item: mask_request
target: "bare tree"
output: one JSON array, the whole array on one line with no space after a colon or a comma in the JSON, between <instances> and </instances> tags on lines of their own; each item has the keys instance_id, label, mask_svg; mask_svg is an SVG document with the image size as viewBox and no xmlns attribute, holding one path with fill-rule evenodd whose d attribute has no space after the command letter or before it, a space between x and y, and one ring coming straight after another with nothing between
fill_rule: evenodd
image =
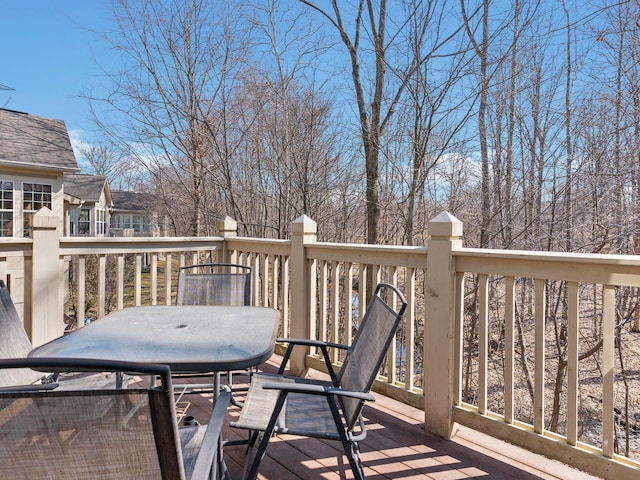
<instances>
[{"instance_id":1,"label":"bare tree","mask_svg":"<svg viewBox=\"0 0 640 480\"><path fill-rule=\"evenodd\" d=\"M489 225L491 217L491 205L488 144L487 121L486 115L488 100L490 80L489 75L489 0L482 0L480 7L482 11L480 40L476 39L471 23L473 16L468 14L465 1L461 0L460 3L465 29L479 60L479 94L478 119L478 133L482 171L482 216L480 232L480 247L487 247L489 238Z\"/></svg>"},{"instance_id":2,"label":"bare tree","mask_svg":"<svg viewBox=\"0 0 640 480\"><path fill-rule=\"evenodd\" d=\"M395 18L390 21L387 9L387 0L359 0L355 6L332 0L330 8L325 8L310 0L298 0L322 15L336 31L348 54L351 67L351 79L355 97L361 139L365 158L367 229L367 243L378 243L378 225L380 217L379 190L379 161L383 135L393 115L413 73L424 63L425 59L444 48L455 34L441 38L420 58L411 57L407 59L401 55L387 55L400 42L405 49L407 36L408 20L417 12L413 9L409 9L402 18ZM367 48L370 54L370 62L367 62ZM371 42L367 46L362 42Z\"/></svg>"},{"instance_id":3,"label":"bare tree","mask_svg":"<svg viewBox=\"0 0 640 480\"><path fill-rule=\"evenodd\" d=\"M424 196L426 180L454 143L472 113L473 103L466 95L460 96L460 86L465 77L471 74L468 43L462 35L456 36L460 29L453 28L447 31L442 24L442 19L453 14L450 3L435 1L426 3L410 0L406 5L409 28L406 42L415 68L409 75L405 94L399 106L395 124L391 125L388 143L399 142L399 146L388 155L391 163L407 157L408 166L399 170L407 173L403 181L406 185L405 190L396 194L401 196L404 208L401 214L404 221L404 236L408 245L414 245L416 208L418 200ZM449 43L449 53L434 54L442 49L440 44L446 36ZM420 230L425 229L422 223Z\"/></svg>"},{"instance_id":4,"label":"bare tree","mask_svg":"<svg viewBox=\"0 0 640 480\"><path fill-rule=\"evenodd\" d=\"M149 181L148 170L134 159L129 158L116 146L100 143L81 146L77 152L82 159L81 164L82 172L98 175L105 176L108 180L111 190L147 190L149 187Z\"/></svg>"},{"instance_id":5,"label":"bare tree","mask_svg":"<svg viewBox=\"0 0 640 480\"><path fill-rule=\"evenodd\" d=\"M116 30L103 36L122 57L122 69L110 76L112 84L107 96L100 98L108 111L95 111L99 125L128 150L126 155L137 158L154 176L164 198L168 201L168 192L177 189L185 193L184 201L190 202L190 222L188 234L199 235L202 231L202 201L206 159L211 146L204 124L213 111L221 85L232 66L242 64L234 56L232 36L229 32L231 18L223 13L219 5L214 12L210 3L203 0L186 0L182 2L168 2L117 0L112 3ZM159 174L173 168L176 174L170 177L172 184L166 185ZM110 122L109 108L115 110L123 123L116 125Z\"/></svg>"}]
</instances>

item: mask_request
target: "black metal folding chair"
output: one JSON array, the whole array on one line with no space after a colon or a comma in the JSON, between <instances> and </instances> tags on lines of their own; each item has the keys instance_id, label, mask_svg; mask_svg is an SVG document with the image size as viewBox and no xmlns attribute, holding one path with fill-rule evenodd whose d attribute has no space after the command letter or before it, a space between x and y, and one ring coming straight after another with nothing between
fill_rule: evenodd
<instances>
[{"instance_id":1,"label":"black metal folding chair","mask_svg":"<svg viewBox=\"0 0 640 480\"><path fill-rule=\"evenodd\" d=\"M361 413L366 401L373 401L374 397L369 393L400 322L407 304L401 292L390 284L379 284L368 306L351 346L317 341L293 339L280 339L289 343L278 374L256 373L247 394L239 419L231 425L252 431L248 452L247 467L251 461L252 448L262 432L262 438L250 468L248 478L254 479L271 437L275 433L286 433L341 441L355 478L364 479L364 472L358 449L358 442L365 438L366 430ZM322 353L332 381L322 381L291 376L284 373L292 350L297 345L317 347ZM331 347L346 350L346 356L338 374L334 372L328 351ZM400 306L398 310L392 309L382 296L396 295Z\"/></svg>"},{"instance_id":2,"label":"black metal folding chair","mask_svg":"<svg viewBox=\"0 0 640 480\"><path fill-rule=\"evenodd\" d=\"M57 384L5 386L0 389L0 419L2 441L0 441L0 478L22 478L31 480L99 478L105 480L139 480L144 478L171 479L208 479L217 464L221 431L230 395L228 391L220 393L207 426L178 427L176 418L169 366L98 360L29 358L0 360L0 373L16 368L29 370L131 373L154 376L160 379L158 385L145 387L140 384L124 389L88 389L84 388L58 389Z\"/></svg>"},{"instance_id":3,"label":"black metal folding chair","mask_svg":"<svg viewBox=\"0 0 640 480\"><path fill-rule=\"evenodd\" d=\"M176 305L215 305L246 306L251 305L251 294L252 268L246 265L227 263L201 263L182 267L179 269ZM201 393L211 389L211 384L195 384L174 382L175 389L178 394L178 403L186 393ZM227 384L234 392L233 381L233 372L227 372ZM174 375L174 380L196 375L178 373ZM236 405L240 404L232 397L232 402ZM236 373L248 373L244 371ZM254 374L250 370L249 375Z\"/></svg>"}]
</instances>

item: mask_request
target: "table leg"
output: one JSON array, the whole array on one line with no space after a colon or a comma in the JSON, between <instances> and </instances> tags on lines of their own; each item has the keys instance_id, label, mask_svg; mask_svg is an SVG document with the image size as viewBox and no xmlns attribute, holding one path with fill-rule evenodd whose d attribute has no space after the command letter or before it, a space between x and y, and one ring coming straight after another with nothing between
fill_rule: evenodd
<instances>
[{"instance_id":1,"label":"table leg","mask_svg":"<svg viewBox=\"0 0 640 480\"><path fill-rule=\"evenodd\" d=\"M226 466L223 449L224 442L222 436L220 436L218 447L218 460L217 465L213 465L212 478L216 479L223 478L227 480L231 480L230 474ZM214 407L219 396L221 385L221 376L220 372L214 372L213 385L213 403Z\"/></svg>"}]
</instances>

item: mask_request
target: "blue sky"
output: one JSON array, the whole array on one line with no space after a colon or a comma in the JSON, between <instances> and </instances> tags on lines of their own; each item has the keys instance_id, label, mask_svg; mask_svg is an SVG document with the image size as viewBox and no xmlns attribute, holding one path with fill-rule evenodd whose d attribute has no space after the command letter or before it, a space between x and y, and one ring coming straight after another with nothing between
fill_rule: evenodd
<instances>
[{"instance_id":1,"label":"blue sky","mask_svg":"<svg viewBox=\"0 0 640 480\"><path fill-rule=\"evenodd\" d=\"M109 19L109 2L105 0L0 0L0 85L11 87L14 91L0 90L0 106L37 115L65 120L73 140L90 137L91 124L88 119L88 105L86 100L78 97L82 92L91 88L99 79L100 71L94 58L105 58L105 47L96 34L87 29L103 30Z\"/></svg>"}]
</instances>

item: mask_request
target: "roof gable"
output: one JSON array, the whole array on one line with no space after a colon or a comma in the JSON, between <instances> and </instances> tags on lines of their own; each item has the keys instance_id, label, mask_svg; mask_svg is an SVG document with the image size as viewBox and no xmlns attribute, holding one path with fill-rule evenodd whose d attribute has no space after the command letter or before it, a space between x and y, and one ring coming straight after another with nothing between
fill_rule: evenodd
<instances>
[{"instance_id":1,"label":"roof gable","mask_svg":"<svg viewBox=\"0 0 640 480\"><path fill-rule=\"evenodd\" d=\"M73 174L64 174L64 190L65 194L71 195L85 202L99 202L101 195L104 191L107 198L107 202L111 203L111 198L106 177L95 175Z\"/></svg>"},{"instance_id":2,"label":"roof gable","mask_svg":"<svg viewBox=\"0 0 640 480\"><path fill-rule=\"evenodd\" d=\"M64 121L31 115L6 109L0 109L0 163L15 164L35 168L39 167L71 172L79 170Z\"/></svg>"}]
</instances>

